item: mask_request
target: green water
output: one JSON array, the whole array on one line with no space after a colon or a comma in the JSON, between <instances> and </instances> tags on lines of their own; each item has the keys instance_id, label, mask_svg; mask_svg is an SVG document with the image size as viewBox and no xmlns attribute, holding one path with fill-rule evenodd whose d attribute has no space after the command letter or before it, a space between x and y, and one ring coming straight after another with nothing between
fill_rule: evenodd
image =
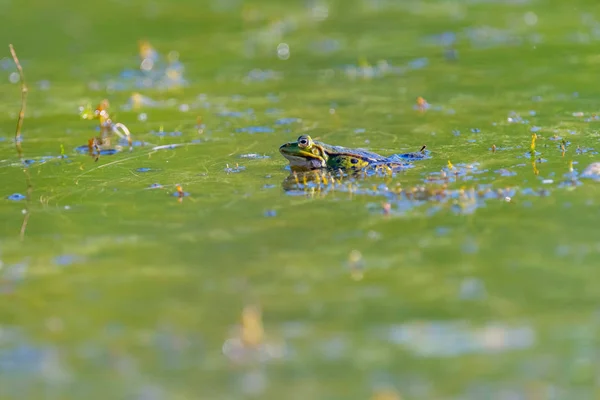
<instances>
[{"instance_id":1,"label":"green water","mask_svg":"<svg viewBox=\"0 0 600 400\"><path fill-rule=\"evenodd\" d=\"M600 397L598 351L600 316L598 185L589 179L564 185L571 160L576 174L598 159L598 85L600 6L594 1L325 1L112 1L90 4L68 1L0 0L0 37L6 58L0 66L0 399L369 399L381 387L393 388L404 399L594 399ZM286 192L281 185L289 174L276 148L304 133L331 144L365 148L385 155L418 150L425 143L433 156L390 178L374 177L336 188ZM97 159L74 151L96 134L97 121L81 120L78 107L96 103L107 97L112 117L128 126L135 140L149 143ZM177 50L188 85L172 89L118 87L131 81L118 76L125 70L139 70L138 42L146 38L162 56ZM449 160L460 174L447 173L448 189L504 190L496 197L475 202L462 200L412 202L388 192L420 186L439 189L440 183L424 183L428 176L439 180ZM23 169L12 141L21 98L7 44L13 43L24 69L29 91L23 134L24 159L36 161ZM252 304L260 305L265 336L258 349L235 347L243 308ZM164 104L122 111L134 91ZM359 280L347 263L358 251L364 275ZM538 134L536 163L528 157L533 129ZM28 175L32 189L28 199L13 202L6 197L16 193L27 195ZM368 63L380 75L361 77L360 63ZM413 109L420 95L432 105L425 113ZM452 44L453 54L438 43L442 33ZM180 200L173 194L178 184L189 194ZM185 146L152 151L152 147L174 143ZM555 135L568 141L563 155ZM241 158L248 153L269 158ZM242 130L261 126L260 133ZM197 116L205 126L199 134Z\"/></svg>"}]
</instances>

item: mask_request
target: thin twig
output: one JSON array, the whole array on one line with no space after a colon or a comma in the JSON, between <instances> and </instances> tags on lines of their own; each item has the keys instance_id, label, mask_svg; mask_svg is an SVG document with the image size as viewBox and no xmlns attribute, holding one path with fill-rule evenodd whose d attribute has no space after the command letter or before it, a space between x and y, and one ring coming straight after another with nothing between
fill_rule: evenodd
<instances>
[{"instance_id":1,"label":"thin twig","mask_svg":"<svg viewBox=\"0 0 600 400\"><path fill-rule=\"evenodd\" d=\"M22 96L21 108L17 124L15 135L15 141L18 154L22 160L21 135L21 130L23 123L25 114L26 104L26 100L28 89L25 82L24 73L12 44L9 44L9 48L13 59L17 67L20 77L21 88Z\"/></svg>"},{"instance_id":2,"label":"thin twig","mask_svg":"<svg viewBox=\"0 0 600 400\"><path fill-rule=\"evenodd\" d=\"M20 233L20 240L24 240L25 233L30 215L30 208L31 198L33 190L33 186L31 182L31 178L27 167L23 169L26 179L27 188L26 195L26 206L24 211L25 215L21 226Z\"/></svg>"}]
</instances>

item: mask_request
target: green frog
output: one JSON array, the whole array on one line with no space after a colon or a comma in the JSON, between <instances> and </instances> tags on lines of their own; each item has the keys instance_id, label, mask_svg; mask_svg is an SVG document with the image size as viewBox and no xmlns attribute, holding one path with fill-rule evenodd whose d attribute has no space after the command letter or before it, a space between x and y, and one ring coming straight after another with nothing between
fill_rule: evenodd
<instances>
[{"instance_id":1,"label":"green frog","mask_svg":"<svg viewBox=\"0 0 600 400\"><path fill-rule=\"evenodd\" d=\"M354 149L330 145L314 140L308 135L302 135L294 142L290 142L280 146L279 151L289 162L291 171L307 171L325 168L350 172L356 172L371 168L386 167L394 171L410 167L408 161L429 158L424 145L419 152L396 154L387 157L362 149Z\"/></svg>"}]
</instances>

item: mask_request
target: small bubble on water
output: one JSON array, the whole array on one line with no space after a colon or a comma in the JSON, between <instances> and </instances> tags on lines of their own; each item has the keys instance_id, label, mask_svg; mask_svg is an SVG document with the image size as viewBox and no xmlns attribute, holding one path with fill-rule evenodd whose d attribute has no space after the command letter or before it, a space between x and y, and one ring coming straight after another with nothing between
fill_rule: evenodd
<instances>
[{"instance_id":1,"label":"small bubble on water","mask_svg":"<svg viewBox=\"0 0 600 400\"><path fill-rule=\"evenodd\" d=\"M558 256L565 256L569 254L570 253L570 249L569 246L565 245L561 245L557 246L555 254Z\"/></svg>"},{"instance_id":2,"label":"small bubble on water","mask_svg":"<svg viewBox=\"0 0 600 400\"><path fill-rule=\"evenodd\" d=\"M533 12L529 11L530 12L525 13L523 18L526 24L532 26L538 23L538 19L537 15Z\"/></svg>"},{"instance_id":3,"label":"small bubble on water","mask_svg":"<svg viewBox=\"0 0 600 400\"><path fill-rule=\"evenodd\" d=\"M145 113L140 113L137 118L139 121L143 122L147 121L147 114Z\"/></svg>"},{"instance_id":4,"label":"small bubble on water","mask_svg":"<svg viewBox=\"0 0 600 400\"><path fill-rule=\"evenodd\" d=\"M371 240L377 240L381 239L382 236L381 233L374 231L369 231L367 235L367 237Z\"/></svg>"},{"instance_id":5,"label":"small bubble on water","mask_svg":"<svg viewBox=\"0 0 600 400\"><path fill-rule=\"evenodd\" d=\"M148 58L145 58L142 62L140 66L141 69L145 71L150 71L153 67L154 63L152 59Z\"/></svg>"},{"instance_id":6,"label":"small bubble on water","mask_svg":"<svg viewBox=\"0 0 600 400\"><path fill-rule=\"evenodd\" d=\"M484 283L479 279L471 277L469 278L465 278L461 283L459 291L459 295L460 299L465 300L476 300L485 297L486 292Z\"/></svg>"},{"instance_id":7,"label":"small bubble on water","mask_svg":"<svg viewBox=\"0 0 600 400\"><path fill-rule=\"evenodd\" d=\"M38 82L38 86L40 89L41 90L48 90L50 87L50 82L47 80L43 80Z\"/></svg>"},{"instance_id":8,"label":"small bubble on water","mask_svg":"<svg viewBox=\"0 0 600 400\"><path fill-rule=\"evenodd\" d=\"M327 4L315 4L311 9L311 15L314 21L323 21L328 18L329 14L329 9Z\"/></svg>"},{"instance_id":9,"label":"small bubble on water","mask_svg":"<svg viewBox=\"0 0 600 400\"><path fill-rule=\"evenodd\" d=\"M277 214L275 210L268 210L263 214L267 217L275 217Z\"/></svg>"},{"instance_id":10,"label":"small bubble on water","mask_svg":"<svg viewBox=\"0 0 600 400\"><path fill-rule=\"evenodd\" d=\"M277 52L278 58L282 60L286 60L289 59L290 55L290 49L288 44L286 43L280 43L277 47Z\"/></svg>"},{"instance_id":11,"label":"small bubble on water","mask_svg":"<svg viewBox=\"0 0 600 400\"><path fill-rule=\"evenodd\" d=\"M267 379L264 373L260 371L251 371L243 375L241 381L241 386L242 390L245 395L252 395L256 396L261 394L265 391L267 384Z\"/></svg>"},{"instance_id":12,"label":"small bubble on water","mask_svg":"<svg viewBox=\"0 0 600 400\"><path fill-rule=\"evenodd\" d=\"M62 331L64 326L63 321L61 318L57 317L51 317L46 320L46 327L50 332L57 333Z\"/></svg>"},{"instance_id":13,"label":"small bubble on water","mask_svg":"<svg viewBox=\"0 0 600 400\"><path fill-rule=\"evenodd\" d=\"M178 61L179 59L179 52L173 50L169 52L167 56L169 61L170 62L172 63Z\"/></svg>"},{"instance_id":14,"label":"small bubble on water","mask_svg":"<svg viewBox=\"0 0 600 400\"><path fill-rule=\"evenodd\" d=\"M14 72L9 75L9 81L14 84L18 83L20 79L20 77L18 73L16 72Z\"/></svg>"},{"instance_id":15,"label":"small bubble on water","mask_svg":"<svg viewBox=\"0 0 600 400\"><path fill-rule=\"evenodd\" d=\"M463 253L470 254L472 254L477 253L478 249L478 245L477 244L472 238L469 238L463 243L462 248Z\"/></svg>"}]
</instances>

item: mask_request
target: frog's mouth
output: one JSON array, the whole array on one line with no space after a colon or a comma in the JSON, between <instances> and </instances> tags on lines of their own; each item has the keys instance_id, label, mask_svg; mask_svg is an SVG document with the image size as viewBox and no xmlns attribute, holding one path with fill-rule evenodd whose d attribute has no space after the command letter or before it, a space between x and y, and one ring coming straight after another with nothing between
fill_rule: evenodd
<instances>
[{"instance_id":1,"label":"frog's mouth","mask_svg":"<svg viewBox=\"0 0 600 400\"><path fill-rule=\"evenodd\" d=\"M326 164L325 160L319 156L303 150L296 148L292 151L289 150L289 145L282 145L279 150L282 155L288 160L292 169L297 170L308 170L324 168Z\"/></svg>"}]
</instances>

